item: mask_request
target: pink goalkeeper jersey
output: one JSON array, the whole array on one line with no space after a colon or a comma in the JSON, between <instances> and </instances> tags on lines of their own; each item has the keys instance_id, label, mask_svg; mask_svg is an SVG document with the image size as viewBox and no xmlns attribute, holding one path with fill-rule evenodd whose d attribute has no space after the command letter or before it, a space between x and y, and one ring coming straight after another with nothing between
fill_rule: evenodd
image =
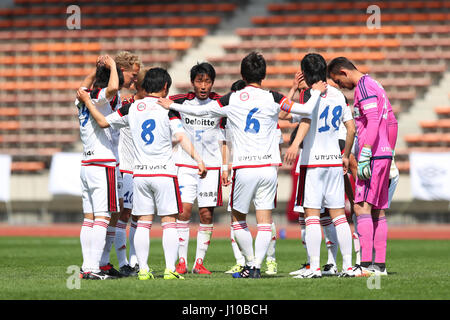
<instances>
[{"instance_id":1,"label":"pink goalkeeper jersey","mask_svg":"<svg viewBox=\"0 0 450 320\"><path fill-rule=\"evenodd\" d=\"M393 114L391 106L384 88L375 80L366 74L360 78L355 89L354 100L355 122L356 122L359 146L360 152L365 144L372 145L372 157L388 156L392 156L392 149L389 140L389 122L393 122L395 118Z\"/></svg>"}]
</instances>

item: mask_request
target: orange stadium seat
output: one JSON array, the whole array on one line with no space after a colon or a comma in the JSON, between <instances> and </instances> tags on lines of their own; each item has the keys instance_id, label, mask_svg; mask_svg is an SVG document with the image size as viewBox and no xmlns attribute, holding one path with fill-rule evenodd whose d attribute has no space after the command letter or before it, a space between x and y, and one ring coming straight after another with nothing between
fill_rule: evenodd
<instances>
[{"instance_id":1,"label":"orange stadium seat","mask_svg":"<svg viewBox=\"0 0 450 320\"><path fill-rule=\"evenodd\" d=\"M441 107L437 107L434 109L439 118L450 118L450 106L439 106Z\"/></svg>"},{"instance_id":2,"label":"orange stadium seat","mask_svg":"<svg viewBox=\"0 0 450 320\"><path fill-rule=\"evenodd\" d=\"M11 164L11 171L14 172L22 171L29 172L35 172L40 171L45 169L45 163L40 161L31 161L27 162L21 161L13 161Z\"/></svg>"}]
</instances>

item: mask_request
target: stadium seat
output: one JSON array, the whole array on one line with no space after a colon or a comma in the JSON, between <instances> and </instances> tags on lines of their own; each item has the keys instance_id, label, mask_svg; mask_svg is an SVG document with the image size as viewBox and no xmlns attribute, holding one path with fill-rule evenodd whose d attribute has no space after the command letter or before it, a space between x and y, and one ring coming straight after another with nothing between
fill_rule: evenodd
<instances>
[{"instance_id":1,"label":"stadium seat","mask_svg":"<svg viewBox=\"0 0 450 320\"><path fill-rule=\"evenodd\" d=\"M41 171L45 169L45 163L41 161L27 161L29 162L21 161L15 161L11 163L11 170L13 173L20 172L36 172Z\"/></svg>"}]
</instances>

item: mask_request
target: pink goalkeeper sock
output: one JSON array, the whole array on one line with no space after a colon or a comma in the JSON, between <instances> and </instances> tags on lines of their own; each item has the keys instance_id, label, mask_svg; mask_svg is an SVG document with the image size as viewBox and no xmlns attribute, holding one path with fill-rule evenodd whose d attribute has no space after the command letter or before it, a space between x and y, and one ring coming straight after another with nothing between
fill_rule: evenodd
<instances>
[{"instance_id":1,"label":"pink goalkeeper sock","mask_svg":"<svg viewBox=\"0 0 450 320\"><path fill-rule=\"evenodd\" d=\"M385 263L386 255L387 239L388 227L386 218L385 216L377 219L373 219L374 237L375 263Z\"/></svg>"},{"instance_id":2,"label":"pink goalkeeper sock","mask_svg":"<svg viewBox=\"0 0 450 320\"><path fill-rule=\"evenodd\" d=\"M374 231L373 226L372 216L369 214L363 214L357 217L357 225L358 233L361 249L361 263L366 262L372 262L373 238Z\"/></svg>"}]
</instances>

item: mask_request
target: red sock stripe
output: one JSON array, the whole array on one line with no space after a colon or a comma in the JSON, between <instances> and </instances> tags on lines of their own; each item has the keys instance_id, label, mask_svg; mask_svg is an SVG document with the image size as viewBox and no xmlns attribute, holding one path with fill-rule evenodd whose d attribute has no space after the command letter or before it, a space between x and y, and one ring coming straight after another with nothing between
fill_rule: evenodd
<instances>
[{"instance_id":1,"label":"red sock stripe","mask_svg":"<svg viewBox=\"0 0 450 320\"><path fill-rule=\"evenodd\" d=\"M92 228L94 224L94 222L90 222L84 221L82 225L82 226L87 227L91 227Z\"/></svg>"},{"instance_id":2,"label":"red sock stripe","mask_svg":"<svg viewBox=\"0 0 450 320\"><path fill-rule=\"evenodd\" d=\"M142 228L146 228L150 230L152 226L152 223L139 223L138 222L137 227Z\"/></svg>"},{"instance_id":3,"label":"red sock stripe","mask_svg":"<svg viewBox=\"0 0 450 320\"><path fill-rule=\"evenodd\" d=\"M131 222L130 227L132 228L136 228L137 226L137 224L133 222Z\"/></svg>"},{"instance_id":4,"label":"red sock stripe","mask_svg":"<svg viewBox=\"0 0 450 320\"><path fill-rule=\"evenodd\" d=\"M94 224L95 227L96 225L99 226L106 228L108 227L108 223L107 223L103 221L95 221Z\"/></svg>"},{"instance_id":5,"label":"red sock stripe","mask_svg":"<svg viewBox=\"0 0 450 320\"><path fill-rule=\"evenodd\" d=\"M333 223L332 219L320 219L320 222L322 226L327 226Z\"/></svg>"},{"instance_id":6,"label":"red sock stripe","mask_svg":"<svg viewBox=\"0 0 450 320\"><path fill-rule=\"evenodd\" d=\"M257 228L258 232L261 231L272 232L272 229L269 225L268 227L264 226L258 226Z\"/></svg>"},{"instance_id":7,"label":"red sock stripe","mask_svg":"<svg viewBox=\"0 0 450 320\"><path fill-rule=\"evenodd\" d=\"M125 224L117 222L116 227L122 229L126 229L127 224Z\"/></svg>"},{"instance_id":8,"label":"red sock stripe","mask_svg":"<svg viewBox=\"0 0 450 320\"><path fill-rule=\"evenodd\" d=\"M213 231L213 227L199 227L198 231Z\"/></svg>"},{"instance_id":9,"label":"red sock stripe","mask_svg":"<svg viewBox=\"0 0 450 320\"><path fill-rule=\"evenodd\" d=\"M306 225L305 224L305 220L303 219L299 219L299 224L302 226Z\"/></svg>"},{"instance_id":10,"label":"red sock stripe","mask_svg":"<svg viewBox=\"0 0 450 320\"><path fill-rule=\"evenodd\" d=\"M107 232L106 235L109 236L115 236L115 232Z\"/></svg>"},{"instance_id":11,"label":"red sock stripe","mask_svg":"<svg viewBox=\"0 0 450 320\"><path fill-rule=\"evenodd\" d=\"M336 226L344 223L347 223L347 219L344 217L339 219L338 219L334 221L334 225Z\"/></svg>"},{"instance_id":12,"label":"red sock stripe","mask_svg":"<svg viewBox=\"0 0 450 320\"><path fill-rule=\"evenodd\" d=\"M233 230L240 230L245 229L247 228L247 224L245 223L241 224L237 223L238 224L233 224L232 226Z\"/></svg>"},{"instance_id":13,"label":"red sock stripe","mask_svg":"<svg viewBox=\"0 0 450 320\"><path fill-rule=\"evenodd\" d=\"M320 225L320 220L318 219L307 219L309 220L305 220L306 226L314 224Z\"/></svg>"},{"instance_id":14,"label":"red sock stripe","mask_svg":"<svg viewBox=\"0 0 450 320\"><path fill-rule=\"evenodd\" d=\"M168 223L166 224L165 224L162 226L163 230L166 229L171 228L175 228L175 229L177 228L177 224L175 223Z\"/></svg>"}]
</instances>

